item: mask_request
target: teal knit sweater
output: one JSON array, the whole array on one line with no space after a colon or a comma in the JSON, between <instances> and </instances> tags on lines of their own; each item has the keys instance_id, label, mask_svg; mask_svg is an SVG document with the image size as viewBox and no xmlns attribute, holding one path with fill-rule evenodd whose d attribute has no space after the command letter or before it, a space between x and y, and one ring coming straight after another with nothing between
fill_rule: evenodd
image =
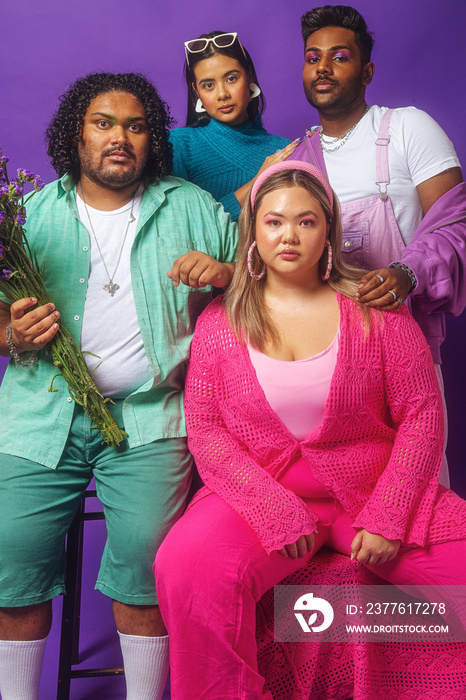
<instances>
[{"instance_id":1,"label":"teal knit sweater","mask_svg":"<svg viewBox=\"0 0 466 700\"><path fill-rule=\"evenodd\" d=\"M169 133L174 152L174 164L173 175L189 181L210 192L216 200L221 202L233 220L237 220L240 212L240 206L234 192L256 175L267 156L284 147L289 143L288 139L267 133L260 123L248 123L235 127L229 126L212 119L206 126L178 128Z\"/></svg>"}]
</instances>

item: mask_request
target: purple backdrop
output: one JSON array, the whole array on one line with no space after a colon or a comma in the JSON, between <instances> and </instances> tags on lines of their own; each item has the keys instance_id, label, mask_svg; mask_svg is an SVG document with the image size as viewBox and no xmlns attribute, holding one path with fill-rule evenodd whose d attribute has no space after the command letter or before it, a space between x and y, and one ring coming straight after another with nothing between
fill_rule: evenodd
<instances>
[{"instance_id":1,"label":"purple backdrop","mask_svg":"<svg viewBox=\"0 0 466 700\"><path fill-rule=\"evenodd\" d=\"M57 105L57 97L77 77L96 70L145 72L158 86L179 125L183 125L185 110L185 90L182 82L183 42L213 29L236 30L252 54L267 101L265 124L270 131L294 138L317 121L316 115L304 98L301 81L302 53L299 18L312 4L303 0L237 0L233 2L202 0L196 3L185 0L166 2L135 0L131 3L82 0L78 3L24 0L20 3L3 3L1 14L3 70L1 74L2 116L0 143L13 168L26 167L40 173L47 182L55 177L46 157L43 139L46 124ZM376 3L372 0L356 0L354 4L365 16L377 39L373 57L376 67L374 82L368 91L368 102L392 106L414 105L427 111L443 126L456 146L460 159L466 162L466 137L460 116L465 103L466 63L460 59L466 6L456 0L393 0L389 3ZM464 449L463 413L466 385L462 356L462 343L466 338L466 324L464 318L448 320L449 333L443 352L446 389L450 418L449 454L453 485L466 496L466 476L462 475L462 456ZM0 358L0 374L6 361Z\"/></svg>"},{"instance_id":2,"label":"purple backdrop","mask_svg":"<svg viewBox=\"0 0 466 700\"><path fill-rule=\"evenodd\" d=\"M211 30L237 31L252 55L268 103L264 122L270 131L293 138L303 133L304 128L315 123L317 117L304 98L301 82L302 44L299 33L299 17L313 5L305 0L201 0L197 3L190 0L134 0L130 3L113 0L69 2L25 0L18 2L3 2L0 13L2 69L0 82L2 119L0 129L0 143L13 168L26 167L40 173L47 182L55 177L46 157L43 139L44 129L57 104L57 98L76 77L98 70L145 72L157 85L181 126L185 115L185 92L182 82L183 42ZM460 159L466 163L466 137L461 116L465 104L466 64L461 55L466 5L455 0L393 0L389 3L355 0L354 5L362 12L376 36L374 81L368 92L368 102L392 106L414 105L429 112L445 129L456 146ZM465 442L463 423L466 388L462 346L466 338L465 316L448 321L448 336L443 350L445 382L450 419L449 455L453 486L466 497L466 478L462 467ZM85 657L100 650L106 657L91 660L96 664L119 664L119 655L110 615L110 602L91 591L104 538L103 526L90 523L86 549L83 629ZM124 681L117 679L73 681L71 698L124 698ZM56 624L48 642L40 698L53 698L57 671L58 640ZM7 362L0 358L0 376Z\"/></svg>"}]
</instances>

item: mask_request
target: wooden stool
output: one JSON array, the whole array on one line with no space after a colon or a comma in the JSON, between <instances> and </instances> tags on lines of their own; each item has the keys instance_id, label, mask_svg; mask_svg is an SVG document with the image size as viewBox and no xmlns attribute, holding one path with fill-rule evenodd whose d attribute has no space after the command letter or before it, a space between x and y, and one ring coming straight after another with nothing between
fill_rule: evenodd
<instances>
[{"instance_id":1,"label":"wooden stool","mask_svg":"<svg viewBox=\"0 0 466 700\"><path fill-rule=\"evenodd\" d=\"M79 643L82 575L83 545L84 522L92 520L104 520L104 514L99 511L85 512L86 499L96 497L96 490L87 490L83 495L79 509L71 525L67 536L66 559L66 594L63 599L57 694L57 700L69 700L71 679L78 678L124 675L124 668L89 668L73 669L72 667L79 664Z\"/></svg>"}]
</instances>

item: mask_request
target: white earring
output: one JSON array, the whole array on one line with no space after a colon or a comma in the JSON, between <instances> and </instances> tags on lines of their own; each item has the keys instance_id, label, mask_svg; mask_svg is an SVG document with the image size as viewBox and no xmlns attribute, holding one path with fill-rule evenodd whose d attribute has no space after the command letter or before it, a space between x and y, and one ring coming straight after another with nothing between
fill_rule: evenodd
<instances>
[{"instance_id":1,"label":"white earring","mask_svg":"<svg viewBox=\"0 0 466 700\"><path fill-rule=\"evenodd\" d=\"M261 90L257 84L252 82L249 84L249 88L251 92L250 96L249 101L257 97L261 94Z\"/></svg>"},{"instance_id":2,"label":"white earring","mask_svg":"<svg viewBox=\"0 0 466 700\"><path fill-rule=\"evenodd\" d=\"M195 111L198 113L202 113L206 112L206 110L203 105L200 98L198 98L198 99L195 106Z\"/></svg>"}]
</instances>

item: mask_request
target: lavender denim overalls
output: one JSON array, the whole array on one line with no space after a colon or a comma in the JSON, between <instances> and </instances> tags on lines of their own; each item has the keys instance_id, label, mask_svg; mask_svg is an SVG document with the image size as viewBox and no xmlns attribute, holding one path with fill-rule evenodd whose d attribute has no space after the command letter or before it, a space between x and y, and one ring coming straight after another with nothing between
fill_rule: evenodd
<instances>
[{"instance_id":1,"label":"lavender denim overalls","mask_svg":"<svg viewBox=\"0 0 466 700\"><path fill-rule=\"evenodd\" d=\"M400 259L402 251L405 246L395 218L388 192L390 181L388 159L388 147L390 142L389 127L393 109L389 109L383 114L376 142L376 183L379 189L379 194L340 204L343 230L342 247L343 259L348 263L364 269L371 270L387 266L392 262ZM326 174L326 167L320 143L319 132L315 131L311 136L307 136L290 158L312 163L318 167Z\"/></svg>"}]
</instances>

